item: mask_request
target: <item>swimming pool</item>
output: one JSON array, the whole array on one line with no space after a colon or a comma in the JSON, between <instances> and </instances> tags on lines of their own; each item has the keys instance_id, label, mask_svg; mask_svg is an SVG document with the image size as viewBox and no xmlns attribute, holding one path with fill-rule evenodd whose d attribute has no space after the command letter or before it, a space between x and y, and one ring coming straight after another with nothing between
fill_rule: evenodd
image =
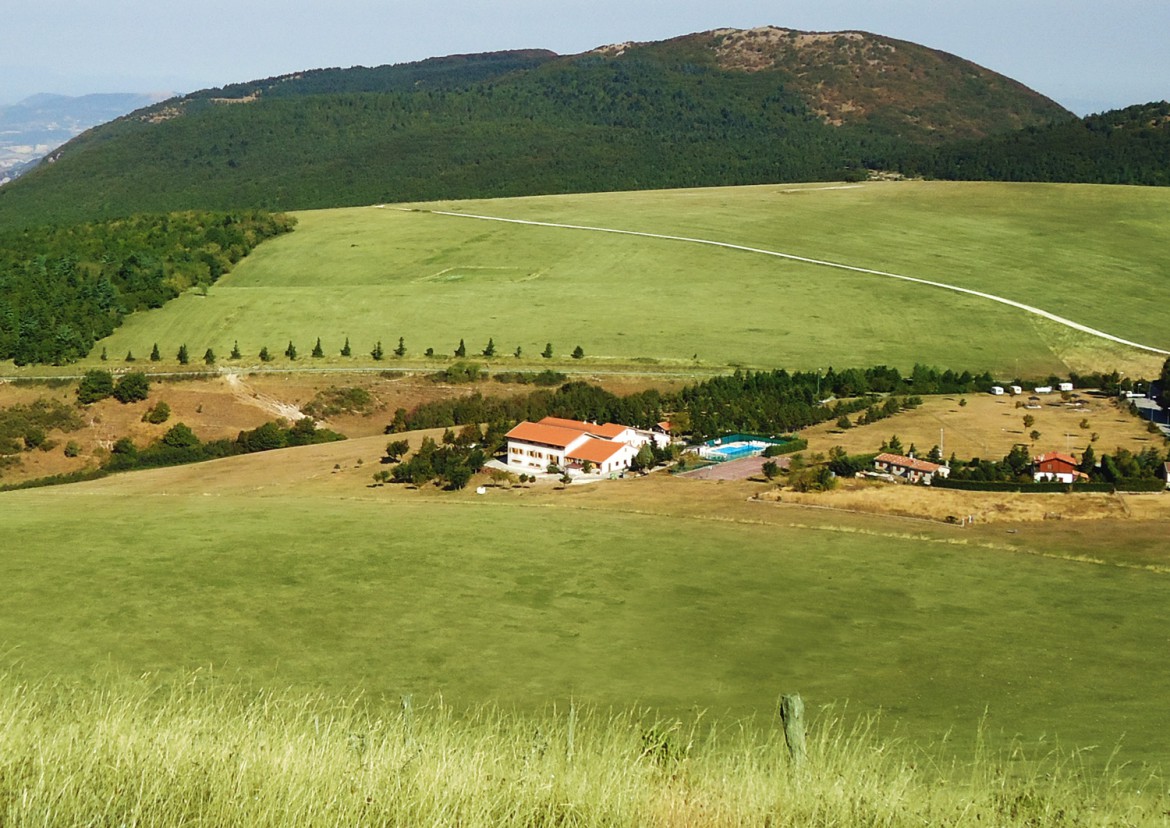
<instances>
[{"instance_id":1,"label":"swimming pool","mask_svg":"<svg viewBox=\"0 0 1170 828\"><path fill-rule=\"evenodd\" d=\"M768 444L760 441L753 441L749 442L737 441L713 447L707 447L702 455L714 460L729 460L758 455L766 448Z\"/></svg>"}]
</instances>

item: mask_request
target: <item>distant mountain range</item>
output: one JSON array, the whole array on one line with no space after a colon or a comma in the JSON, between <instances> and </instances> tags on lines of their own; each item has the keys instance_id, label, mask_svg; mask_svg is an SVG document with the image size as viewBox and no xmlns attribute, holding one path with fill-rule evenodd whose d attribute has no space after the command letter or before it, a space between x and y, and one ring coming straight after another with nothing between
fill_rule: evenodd
<instances>
[{"instance_id":1,"label":"distant mountain range","mask_svg":"<svg viewBox=\"0 0 1170 828\"><path fill-rule=\"evenodd\" d=\"M1080 123L1070 111L1018 83L951 54L864 32L813 33L766 27L752 30L720 29L659 42L615 44L570 57L537 50L454 56L379 68L321 69L207 90L153 104L75 138L28 174L0 189L0 228L181 209L301 209L402 201L589 191L863 178L876 170L933 171L946 168L952 146L975 148L1026 131L1039 135Z\"/></svg>"},{"instance_id":2,"label":"distant mountain range","mask_svg":"<svg viewBox=\"0 0 1170 828\"><path fill-rule=\"evenodd\" d=\"M88 129L164 99L170 95L117 94L94 94L77 97L49 94L37 94L12 105L0 106L0 183L15 177L55 149Z\"/></svg>"}]
</instances>

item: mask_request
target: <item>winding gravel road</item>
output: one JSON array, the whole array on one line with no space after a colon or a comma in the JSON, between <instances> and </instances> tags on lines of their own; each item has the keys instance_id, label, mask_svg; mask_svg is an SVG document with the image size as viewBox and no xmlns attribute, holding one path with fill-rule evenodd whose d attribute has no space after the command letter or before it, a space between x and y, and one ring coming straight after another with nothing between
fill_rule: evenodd
<instances>
[{"instance_id":1,"label":"winding gravel road","mask_svg":"<svg viewBox=\"0 0 1170 828\"><path fill-rule=\"evenodd\" d=\"M1049 320L1089 335L1155 354L1170 355L1170 351L1118 337L1039 308L997 295L936 281L801 256L765 249L712 240L611 228L556 223L436 210L424 211L436 215L523 225L624 235L705 245L774 257L808 264L905 281L977 297L1012 307Z\"/></svg>"}]
</instances>

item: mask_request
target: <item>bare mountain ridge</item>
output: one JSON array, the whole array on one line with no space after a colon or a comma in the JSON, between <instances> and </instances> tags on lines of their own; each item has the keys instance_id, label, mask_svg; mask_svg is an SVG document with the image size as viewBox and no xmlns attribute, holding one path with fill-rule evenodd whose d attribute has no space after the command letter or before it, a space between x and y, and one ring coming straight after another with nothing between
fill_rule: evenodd
<instances>
[{"instance_id":1,"label":"bare mountain ridge","mask_svg":"<svg viewBox=\"0 0 1170 828\"><path fill-rule=\"evenodd\" d=\"M773 72L781 76L788 87L802 95L811 110L831 125L874 123L898 127L916 137L932 136L936 139L975 138L1072 117L1072 113L1054 101L1016 81L958 56L913 43L862 31L813 32L768 26L749 29L724 28L683 36L660 44L627 42L599 47L591 53L617 58L663 44L694 45L713 54L716 65L723 70L751 73Z\"/></svg>"}]
</instances>

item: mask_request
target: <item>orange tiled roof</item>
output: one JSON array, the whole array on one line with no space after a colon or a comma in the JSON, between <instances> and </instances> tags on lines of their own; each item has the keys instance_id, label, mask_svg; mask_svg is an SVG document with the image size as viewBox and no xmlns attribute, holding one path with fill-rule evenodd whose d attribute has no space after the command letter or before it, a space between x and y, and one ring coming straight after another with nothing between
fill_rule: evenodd
<instances>
[{"instance_id":1,"label":"orange tiled roof","mask_svg":"<svg viewBox=\"0 0 1170 828\"><path fill-rule=\"evenodd\" d=\"M925 473L933 473L938 471L941 467L941 465L905 456L887 453L882 453L875 458L875 462L881 462Z\"/></svg>"},{"instance_id":2,"label":"orange tiled roof","mask_svg":"<svg viewBox=\"0 0 1170 828\"><path fill-rule=\"evenodd\" d=\"M600 464L609 460L623 448L625 444L604 440L589 438L580 446L569 452L567 456L572 459L584 461L585 460Z\"/></svg>"},{"instance_id":3,"label":"orange tiled roof","mask_svg":"<svg viewBox=\"0 0 1170 828\"><path fill-rule=\"evenodd\" d=\"M622 425L610 423L604 424L597 424L574 420L554 417L541 418L539 424L575 429L582 432L609 439L613 439L625 431L627 427Z\"/></svg>"},{"instance_id":4,"label":"orange tiled roof","mask_svg":"<svg viewBox=\"0 0 1170 828\"><path fill-rule=\"evenodd\" d=\"M1074 467L1078 465L1078 461L1073 457L1067 454L1059 452L1048 452L1034 459L1037 464L1048 462L1056 461L1064 463Z\"/></svg>"},{"instance_id":5,"label":"orange tiled roof","mask_svg":"<svg viewBox=\"0 0 1170 828\"><path fill-rule=\"evenodd\" d=\"M556 447L564 449L582 436L582 432L574 429L543 423L522 422L507 433L506 438Z\"/></svg>"}]
</instances>

